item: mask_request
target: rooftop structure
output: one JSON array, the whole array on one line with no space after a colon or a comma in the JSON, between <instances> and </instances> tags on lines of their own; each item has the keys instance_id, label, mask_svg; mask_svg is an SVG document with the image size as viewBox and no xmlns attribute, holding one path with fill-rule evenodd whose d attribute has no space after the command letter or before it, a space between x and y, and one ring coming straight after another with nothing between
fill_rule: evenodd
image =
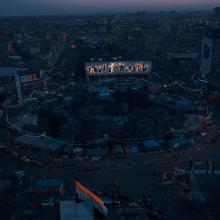
<instances>
[{"instance_id":1,"label":"rooftop structure","mask_svg":"<svg viewBox=\"0 0 220 220\"><path fill-rule=\"evenodd\" d=\"M60 204L60 220L94 220L93 208L90 202L88 201L83 202L81 203L77 203L74 201L61 201Z\"/></svg>"},{"instance_id":2,"label":"rooftop structure","mask_svg":"<svg viewBox=\"0 0 220 220\"><path fill-rule=\"evenodd\" d=\"M35 182L34 189L35 193L43 193L56 192L60 192L64 185L63 181L59 179L40 179Z\"/></svg>"},{"instance_id":3,"label":"rooftop structure","mask_svg":"<svg viewBox=\"0 0 220 220\"><path fill-rule=\"evenodd\" d=\"M204 38L203 36L202 44L202 48L201 67L201 71L203 75L206 75L209 80L210 84L211 85L216 88L220 88L220 40L220 32L217 28L216 30L210 31L209 30Z\"/></svg>"},{"instance_id":4,"label":"rooftop structure","mask_svg":"<svg viewBox=\"0 0 220 220\"><path fill-rule=\"evenodd\" d=\"M53 151L55 151L64 147L64 144L56 142L56 141L39 136L32 137L27 135L23 135L16 138L16 142L27 145L31 145L37 147L47 149Z\"/></svg>"},{"instance_id":5,"label":"rooftop structure","mask_svg":"<svg viewBox=\"0 0 220 220\"><path fill-rule=\"evenodd\" d=\"M167 57L169 58L178 59L194 59L198 58L198 53L167 53Z\"/></svg>"},{"instance_id":6,"label":"rooftop structure","mask_svg":"<svg viewBox=\"0 0 220 220\"><path fill-rule=\"evenodd\" d=\"M0 67L0 78L3 77L15 77L15 76L18 72L22 70L27 70L25 69L21 69L17 67Z\"/></svg>"}]
</instances>

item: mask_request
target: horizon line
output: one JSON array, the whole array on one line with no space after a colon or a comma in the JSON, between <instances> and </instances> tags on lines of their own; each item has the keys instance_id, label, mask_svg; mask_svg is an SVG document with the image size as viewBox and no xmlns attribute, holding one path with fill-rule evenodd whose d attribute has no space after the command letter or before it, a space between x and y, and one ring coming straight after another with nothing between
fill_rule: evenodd
<instances>
[{"instance_id":1,"label":"horizon line","mask_svg":"<svg viewBox=\"0 0 220 220\"><path fill-rule=\"evenodd\" d=\"M77 13L67 14L55 14L57 13L51 14L42 14L24 15L0 15L0 18L6 18L27 17L55 17L64 16L62 17L71 16L89 16L100 15L104 15L109 14L107 15L116 14L120 14L133 13L144 12L153 13L166 12L164 13L177 12L214 12L214 9L220 6L215 6L217 7L213 7L213 9L160 9L142 10L138 10L132 11L134 10L120 11L104 11L90 12L92 13L86 12Z\"/></svg>"}]
</instances>

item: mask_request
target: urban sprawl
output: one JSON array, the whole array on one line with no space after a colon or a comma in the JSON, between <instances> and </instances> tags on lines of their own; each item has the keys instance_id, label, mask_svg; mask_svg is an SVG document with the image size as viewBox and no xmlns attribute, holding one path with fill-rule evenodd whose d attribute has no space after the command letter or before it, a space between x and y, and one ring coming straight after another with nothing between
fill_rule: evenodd
<instances>
[{"instance_id":1,"label":"urban sprawl","mask_svg":"<svg viewBox=\"0 0 220 220\"><path fill-rule=\"evenodd\" d=\"M173 11L123 13L95 15L22 17L0 17L0 193L1 197L0 208L3 220L94 220L98 219L115 220L154 220L219 219L220 174L220 85L220 7L211 11L179 12Z\"/></svg>"}]
</instances>

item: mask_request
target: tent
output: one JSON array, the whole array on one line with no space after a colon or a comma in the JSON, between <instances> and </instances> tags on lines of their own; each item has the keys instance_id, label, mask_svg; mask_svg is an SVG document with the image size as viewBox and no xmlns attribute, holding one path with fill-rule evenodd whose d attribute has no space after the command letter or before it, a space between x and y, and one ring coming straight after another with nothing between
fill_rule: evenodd
<instances>
[{"instance_id":1,"label":"tent","mask_svg":"<svg viewBox=\"0 0 220 220\"><path fill-rule=\"evenodd\" d=\"M50 149L48 150L54 151L59 150L65 147L65 144L63 143L57 142L56 140L39 136L40 137L34 137L26 135L22 135L22 136L17 137L16 136L15 141L21 144L27 145L31 145L37 147L45 149Z\"/></svg>"},{"instance_id":2,"label":"tent","mask_svg":"<svg viewBox=\"0 0 220 220\"><path fill-rule=\"evenodd\" d=\"M194 144L193 140L184 138L174 138L168 141L168 142L172 147L176 148L181 146L190 145L194 145Z\"/></svg>"},{"instance_id":3,"label":"tent","mask_svg":"<svg viewBox=\"0 0 220 220\"><path fill-rule=\"evenodd\" d=\"M63 180L57 179L40 179L35 182L34 189L35 192L38 193L54 192L59 191L63 188L64 184Z\"/></svg>"},{"instance_id":4,"label":"tent","mask_svg":"<svg viewBox=\"0 0 220 220\"><path fill-rule=\"evenodd\" d=\"M187 109L189 106L189 102L186 100L177 100L179 101L175 101L175 107L179 109Z\"/></svg>"},{"instance_id":5,"label":"tent","mask_svg":"<svg viewBox=\"0 0 220 220\"><path fill-rule=\"evenodd\" d=\"M112 151L114 155L123 155L124 153L123 149L121 145L114 145Z\"/></svg>"},{"instance_id":6,"label":"tent","mask_svg":"<svg viewBox=\"0 0 220 220\"><path fill-rule=\"evenodd\" d=\"M152 149L161 147L161 145L158 141L150 140L145 140L147 141L143 141L144 147L148 149Z\"/></svg>"},{"instance_id":7,"label":"tent","mask_svg":"<svg viewBox=\"0 0 220 220\"><path fill-rule=\"evenodd\" d=\"M135 155L139 153L139 151L138 146L133 144L128 144L130 145L126 145L125 148L126 155Z\"/></svg>"}]
</instances>

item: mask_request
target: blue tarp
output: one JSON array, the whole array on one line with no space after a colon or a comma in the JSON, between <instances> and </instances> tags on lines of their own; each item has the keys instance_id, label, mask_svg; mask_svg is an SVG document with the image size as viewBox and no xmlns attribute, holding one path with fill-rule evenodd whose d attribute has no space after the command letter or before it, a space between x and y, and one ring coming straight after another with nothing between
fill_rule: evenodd
<instances>
[{"instance_id":1,"label":"blue tarp","mask_svg":"<svg viewBox=\"0 0 220 220\"><path fill-rule=\"evenodd\" d=\"M184 138L174 138L170 140L169 139L168 143L174 146L179 147L177 146L189 145L193 145L194 144L193 140Z\"/></svg>"},{"instance_id":2,"label":"blue tarp","mask_svg":"<svg viewBox=\"0 0 220 220\"><path fill-rule=\"evenodd\" d=\"M34 187L35 187L35 190L39 190L54 189L58 189L64 185L63 181L58 179L40 179L42 180L37 180Z\"/></svg>"},{"instance_id":3,"label":"blue tarp","mask_svg":"<svg viewBox=\"0 0 220 220\"><path fill-rule=\"evenodd\" d=\"M204 210L204 209L206 206L206 200L204 196L199 192L192 192L188 197L189 201L191 206L198 210Z\"/></svg>"},{"instance_id":4,"label":"blue tarp","mask_svg":"<svg viewBox=\"0 0 220 220\"><path fill-rule=\"evenodd\" d=\"M175 101L175 107L177 108L184 109L188 107L189 106L189 102L185 100L177 100L179 101Z\"/></svg>"},{"instance_id":5,"label":"blue tarp","mask_svg":"<svg viewBox=\"0 0 220 220\"><path fill-rule=\"evenodd\" d=\"M102 92L98 95L101 97L108 97L112 95L108 92Z\"/></svg>"},{"instance_id":6,"label":"blue tarp","mask_svg":"<svg viewBox=\"0 0 220 220\"><path fill-rule=\"evenodd\" d=\"M149 140L145 140L147 141L143 141L144 147L149 148L159 148L161 145L157 142L159 141Z\"/></svg>"},{"instance_id":7,"label":"blue tarp","mask_svg":"<svg viewBox=\"0 0 220 220\"><path fill-rule=\"evenodd\" d=\"M206 88L208 86L208 82L204 80L193 80L193 84L196 86L196 90L198 88Z\"/></svg>"},{"instance_id":8,"label":"blue tarp","mask_svg":"<svg viewBox=\"0 0 220 220\"><path fill-rule=\"evenodd\" d=\"M130 145L126 145L125 149L126 147L131 153L132 154L138 154L139 153L139 149L138 148L136 145L134 145L128 144Z\"/></svg>"},{"instance_id":9,"label":"blue tarp","mask_svg":"<svg viewBox=\"0 0 220 220\"><path fill-rule=\"evenodd\" d=\"M192 202L193 201L197 203L205 203L206 200L205 199L203 195L199 192L192 192L191 195Z\"/></svg>"},{"instance_id":10,"label":"blue tarp","mask_svg":"<svg viewBox=\"0 0 220 220\"><path fill-rule=\"evenodd\" d=\"M160 146L164 144L165 144L165 140L163 139L158 139L160 140L155 140L155 142L157 142Z\"/></svg>"}]
</instances>

